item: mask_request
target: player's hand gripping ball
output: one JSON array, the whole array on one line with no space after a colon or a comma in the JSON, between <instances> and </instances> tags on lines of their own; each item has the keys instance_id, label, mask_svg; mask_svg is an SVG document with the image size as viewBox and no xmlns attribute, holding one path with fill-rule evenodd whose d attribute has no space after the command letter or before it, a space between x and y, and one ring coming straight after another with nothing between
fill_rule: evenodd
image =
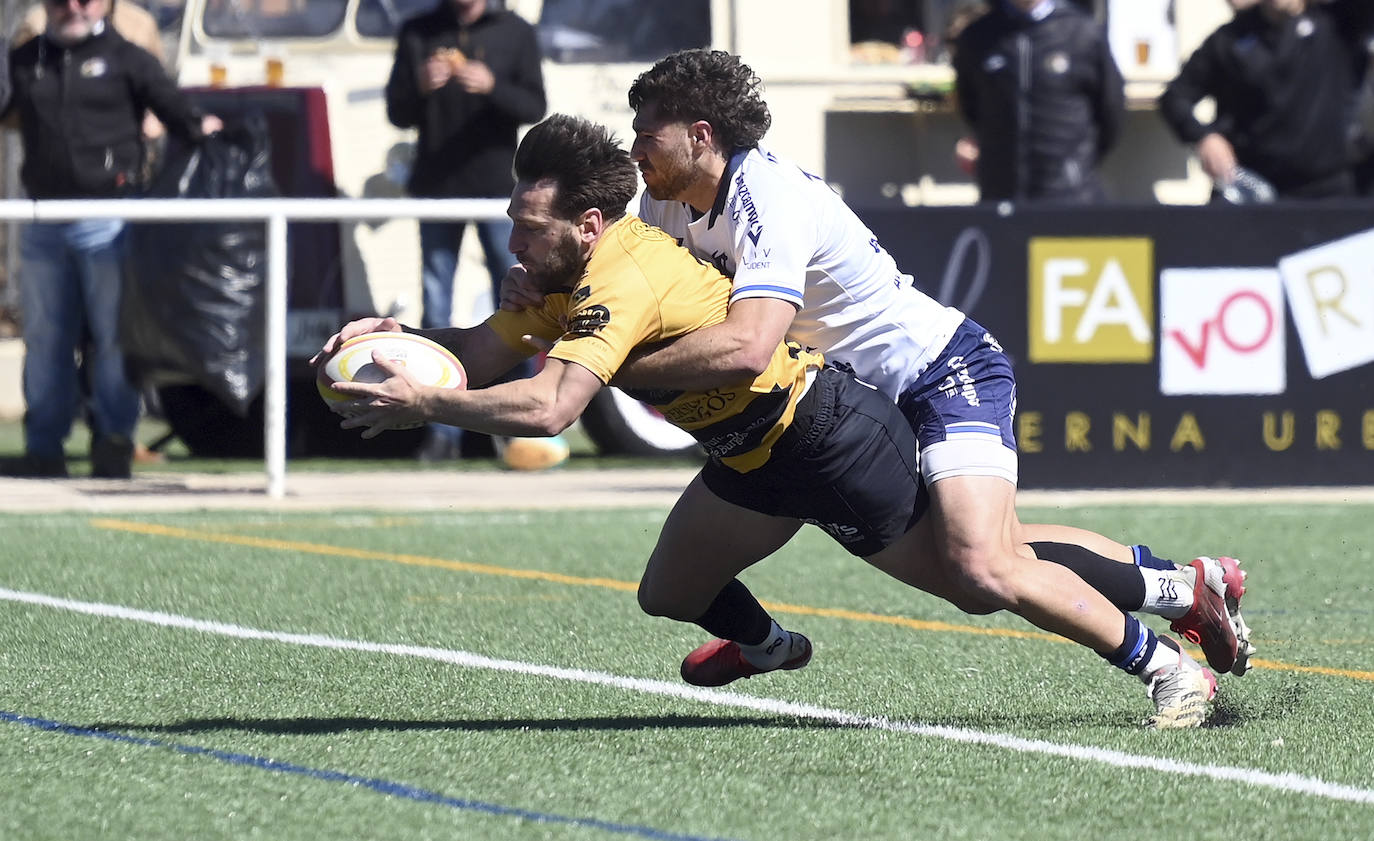
<instances>
[{"instance_id":1,"label":"player's hand gripping ball","mask_svg":"<svg viewBox=\"0 0 1374 841\"><path fill-rule=\"evenodd\" d=\"M336 382L380 383L388 376L373 360L373 352L380 351L383 357L403 364L413 378L423 385L444 388L465 388L467 378L463 366L449 350L427 338L415 334L396 332L373 332L351 338L317 368L317 391L335 413L347 416L351 413L344 407L358 398L335 391L331 386ZM423 425L416 423L392 428L411 429Z\"/></svg>"}]
</instances>

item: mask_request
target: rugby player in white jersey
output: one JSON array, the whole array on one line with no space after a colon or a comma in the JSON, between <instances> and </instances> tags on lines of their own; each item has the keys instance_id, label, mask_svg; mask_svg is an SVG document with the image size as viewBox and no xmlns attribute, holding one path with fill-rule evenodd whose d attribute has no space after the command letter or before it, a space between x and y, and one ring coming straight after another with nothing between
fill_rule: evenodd
<instances>
[{"instance_id":1,"label":"rugby player in white jersey","mask_svg":"<svg viewBox=\"0 0 1374 841\"><path fill-rule=\"evenodd\" d=\"M1154 634L1130 615L1080 610L1108 596L1120 609L1153 611L1174 620L1174 627L1202 644L1214 669L1242 674L1252 649L1237 607L1243 589L1240 570L1232 559L1201 558L1183 568L1081 529L1020 524L1014 508L1017 462L1011 424L1016 392L1013 373L994 338L982 327L920 293L856 216L822 181L758 147L771 120L752 71L730 54L697 50L671 55L640 76L630 91L636 134L631 152L646 184L641 216L735 279L727 320L633 359L617 373L616 384L712 388L759 367L771 346L784 337L825 352L828 360L851 365L860 377L899 403L917 433L932 512L915 527L910 557L884 571L975 613L1011 609L1040 627L1076 640L1147 682L1160 709L1212 695L1211 675L1157 643ZM694 483L675 508L640 586L640 602L648 612L685 620L675 594L681 570L696 564L737 573L784 545L802 523L765 517L713 498ZM784 632L773 622L764 633L755 625L750 638L711 641L685 658L682 674L690 683L714 685L803 662L801 646L768 646ZM737 579L721 592L708 615L760 614L756 600ZM508 282L503 306L518 308L538 299ZM671 556L672 551L690 551L693 563Z\"/></svg>"},{"instance_id":2,"label":"rugby player in white jersey","mask_svg":"<svg viewBox=\"0 0 1374 841\"><path fill-rule=\"evenodd\" d=\"M380 383L332 383L332 388L357 398L343 409L345 428L366 428L365 438L392 427L438 421L494 434L553 435L568 427L637 347L652 346L719 323L727 317L733 281L677 245L671 236L625 212L638 178L628 153L601 127L579 118L555 115L529 129L513 159L517 180L509 205L514 227L509 243L525 273L546 292L543 304L517 312L501 310L476 327L417 331L455 350L475 382L486 382L535 350L530 336L551 344L543 371L531 378L484 388L448 389L420 386L399 362L376 360L388 376ZM930 539L917 526L925 512L915 431L896 403L817 354L780 341L764 371L706 391L660 388L638 392L674 423L694 435L710 457L672 516L689 519L706 509L739 510L765 524L756 535L771 541L774 523L821 522L849 552L902 578L919 543ZM779 655L781 668L801 668L812 650L806 637L782 630L738 581L735 567L702 561L703 533L683 531L679 522L665 525L639 596L647 611L695 623L721 639L692 662L733 666L715 677L757 674L746 658ZM1158 703L1155 727L1194 726L1205 716L1206 699L1196 694ZM1173 645L1143 646L1131 662L1141 668L1196 666ZM1089 588L1077 610L1111 631L1122 627L1122 612ZM402 327L393 319L373 317L351 322L325 344L323 356L349 336ZM1082 641L1103 650L1118 643L1098 630L1085 632ZM687 677L703 683L703 673L687 669ZM1078 630L1098 625L1081 619Z\"/></svg>"}]
</instances>

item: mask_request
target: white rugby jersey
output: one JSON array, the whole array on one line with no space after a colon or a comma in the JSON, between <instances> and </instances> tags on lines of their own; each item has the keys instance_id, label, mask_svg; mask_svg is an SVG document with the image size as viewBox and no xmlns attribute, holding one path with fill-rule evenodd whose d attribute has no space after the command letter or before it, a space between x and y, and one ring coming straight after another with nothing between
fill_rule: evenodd
<instances>
[{"instance_id":1,"label":"white rugby jersey","mask_svg":"<svg viewBox=\"0 0 1374 841\"><path fill-rule=\"evenodd\" d=\"M746 298L771 297L786 300L798 307L787 338L824 352L828 360L850 363L860 378L896 399L941 352L965 316L957 309L946 307L917 290L873 234L825 182L760 148L736 153L729 162L712 210L699 218L690 205L675 201L657 201L643 193L640 218L667 231L699 258L709 262L733 279L731 302Z\"/></svg>"}]
</instances>

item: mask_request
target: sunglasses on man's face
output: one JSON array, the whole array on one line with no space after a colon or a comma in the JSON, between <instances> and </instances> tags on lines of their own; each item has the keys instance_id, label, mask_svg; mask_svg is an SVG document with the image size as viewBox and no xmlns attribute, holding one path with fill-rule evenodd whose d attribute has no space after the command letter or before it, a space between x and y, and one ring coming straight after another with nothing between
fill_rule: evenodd
<instances>
[{"instance_id":1,"label":"sunglasses on man's face","mask_svg":"<svg viewBox=\"0 0 1374 841\"><path fill-rule=\"evenodd\" d=\"M69 4L70 0L46 0L47 4L54 7L59 8L65 7ZM75 0L83 8L98 0Z\"/></svg>"}]
</instances>

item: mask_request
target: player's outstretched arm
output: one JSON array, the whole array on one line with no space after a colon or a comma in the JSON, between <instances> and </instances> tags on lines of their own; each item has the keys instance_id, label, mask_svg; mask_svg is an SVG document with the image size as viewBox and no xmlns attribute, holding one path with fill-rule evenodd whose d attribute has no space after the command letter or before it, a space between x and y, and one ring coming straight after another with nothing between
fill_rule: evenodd
<instances>
[{"instance_id":1,"label":"player's outstretched arm","mask_svg":"<svg viewBox=\"0 0 1374 841\"><path fill-rule=\"evenodd\" d=\"M612 379L612 385L634 388L673 388L691 390L704 390L751 380L766 369L778 344L783 341L797 310L793 304L777 298L748 298L731 304L726 319L718 324L697 330L649 350L636 350Z\"/></svg>"},{"instance_id":2,"label":"player's outstretched arm","mask_svg":"<svg viewBox=\"0 0 1374 841\"><path fill-rule=\"evenodd\" d=\"M562 432L577 419L603 384L597 376L583 366L548 358L543 369L532 377L475 390L445 389L419 385L402 366L378 355L373 360L389 376L381 383L334 383L334 390L357 397L358 405L350 410L341 427L364 429L363 438L371 438L385 430L421 422L444 423L487 434L527 437L548 437Z\"/></svg>"}]
</instances>

